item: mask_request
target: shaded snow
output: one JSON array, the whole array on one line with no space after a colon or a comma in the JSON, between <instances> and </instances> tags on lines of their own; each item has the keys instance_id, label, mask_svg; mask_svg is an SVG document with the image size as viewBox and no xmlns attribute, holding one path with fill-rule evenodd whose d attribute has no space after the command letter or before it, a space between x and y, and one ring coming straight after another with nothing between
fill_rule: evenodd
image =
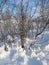
<instances>
[{"instance_id":1,"label":"shaded snow","mask_svg":"<svg viewBox=\"0 0 49 65\"><path fill-rule=\"evenodd\" d=\"M15 47L13 45L12 49L8 47L9 51L7 53L4 49L4 45L0 47L0 65L49 65L49 31L46 31L42 33L41 36L40 35L37 39L39 42L39 44L35 45L30 48L30 50L27 49L25 50L24 51L18 43L19 42L20 42L20 38L19 41L18 38L17 39L18 41L17 44ZM26 41L27 39L26 45L30 46L28 45L35 42L34 41L37 43L37 41L36 40L32 40L27 38ZM46 39L47 42L45 42ZM9 38L10 38L10 37L9 36Z\"/></svg>"}]
</instances>

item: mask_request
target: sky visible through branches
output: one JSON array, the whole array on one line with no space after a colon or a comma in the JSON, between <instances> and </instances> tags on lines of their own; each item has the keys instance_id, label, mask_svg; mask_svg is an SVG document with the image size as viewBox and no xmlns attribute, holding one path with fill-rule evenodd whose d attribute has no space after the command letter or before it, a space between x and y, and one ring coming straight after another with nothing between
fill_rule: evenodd
<instances>
[{"instance_id":1,"label":"sky visible through branches","mask_svg":"<svg viewBox=\"0 0 49 65\"><path fill-rule=\"evenodd\" d=\"M0 65L49 65L49 0L0 0Z\"/></svg>"}]
</instances>

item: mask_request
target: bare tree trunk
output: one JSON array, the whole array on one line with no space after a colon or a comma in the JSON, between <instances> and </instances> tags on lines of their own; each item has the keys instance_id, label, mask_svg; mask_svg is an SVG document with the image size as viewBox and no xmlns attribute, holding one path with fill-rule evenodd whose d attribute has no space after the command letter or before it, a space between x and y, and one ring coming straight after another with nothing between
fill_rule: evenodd
<instances>
[{"instance_id":1,"label":"bare tree trunk","mask_svg":"<svg viewBox=\"0 0 49 65\"><path fill-rule=\"evenodd\" d=\"M22 48L24 48L25 38L25 32L26 34L24 27L24 21L22 20L20 24L20 34L21 42Z\"/></svg>"}]
</instances>

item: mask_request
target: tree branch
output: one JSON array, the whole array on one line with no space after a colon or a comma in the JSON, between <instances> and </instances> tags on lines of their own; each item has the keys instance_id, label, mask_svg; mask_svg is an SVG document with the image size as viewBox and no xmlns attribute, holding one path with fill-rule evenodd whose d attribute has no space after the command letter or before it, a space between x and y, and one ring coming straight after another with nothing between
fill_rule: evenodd
<instances>
[{"instance_id":1,"label":"tree branch","mask_svg":"<svg viewBox=\"0 0 49 65\"><path fill-rule=\"evenodd\" d=\"M38 35L42 34L45 29L49 23L49 20L48 20L45 25L42 31L41 32L36 34L35 39Z\"/></svg>"}]
</instances>

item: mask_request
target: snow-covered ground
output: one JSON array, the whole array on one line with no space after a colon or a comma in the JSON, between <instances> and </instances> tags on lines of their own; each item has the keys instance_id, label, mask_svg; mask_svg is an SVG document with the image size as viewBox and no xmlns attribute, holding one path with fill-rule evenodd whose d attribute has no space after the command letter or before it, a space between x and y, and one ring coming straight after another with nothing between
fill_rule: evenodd
<instances>
[{"instance_id":1,"label":"snow-covered ground","mask_svg":"<svg viewBox=\"0 0 49 65\"><path fill-rule=\"evenodd\" d=\"M18 46L18 44L19 41L20 42L20 38L18 41L18 38L17 39L17 45L12 47L12 50L11 47L10 49L8 45L8 51L5 51L4 49L4 45L0 47L0 65L49 65L49 31L45 31L40 35L38 36L37 41L38 39L38 44L34 45L30 48L30 50L27 49L23 50L19 44ZM27 42L26 42L28 46L28 42L30 45L30 42L33 42L37 40L33 40L33 41L27 38ZM10 38L9 36L8 38ZM12 40L12 39L11 38L11 40Z\"/></svg>"}]
</instances>

